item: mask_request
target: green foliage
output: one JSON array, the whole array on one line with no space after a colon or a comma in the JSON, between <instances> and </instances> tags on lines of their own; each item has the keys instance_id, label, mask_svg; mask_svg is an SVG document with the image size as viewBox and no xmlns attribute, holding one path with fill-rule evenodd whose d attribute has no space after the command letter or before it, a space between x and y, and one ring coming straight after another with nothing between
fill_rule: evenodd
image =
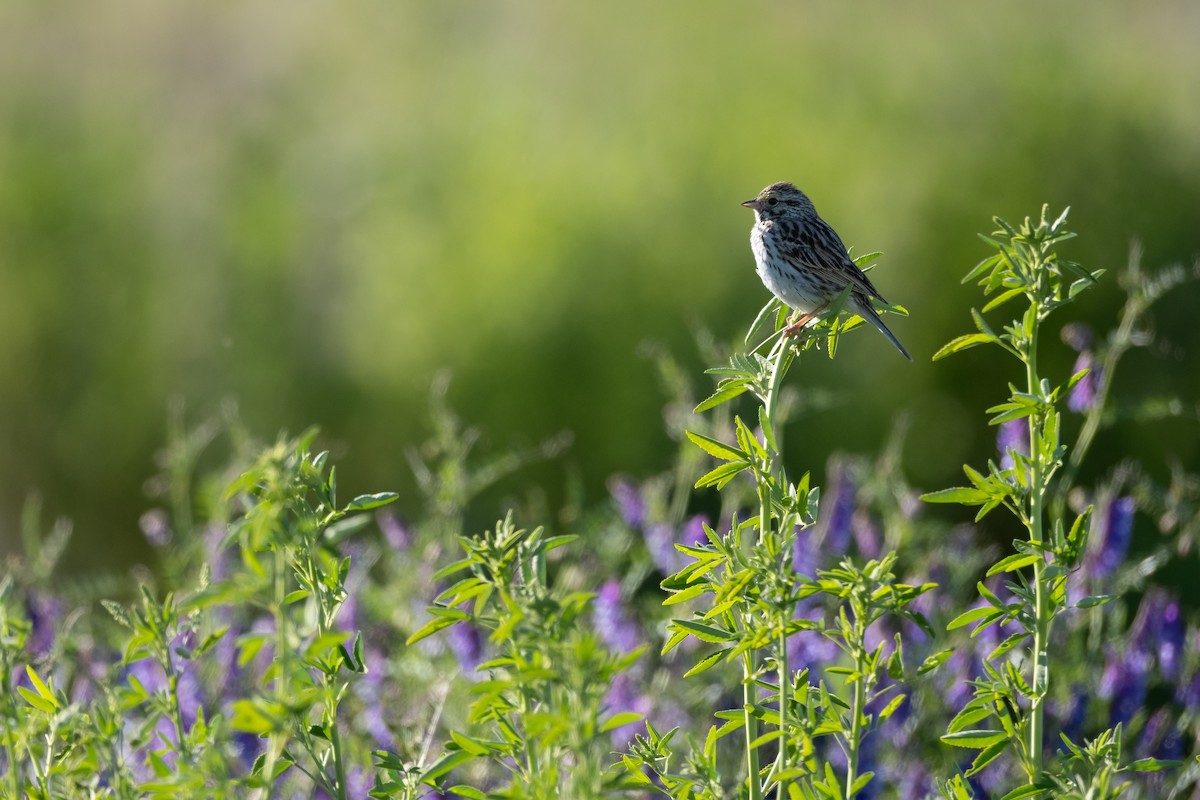
<instances>
[{"instance_id":1,"label":"green foliage","mask_svg":"<svg viewBox=\"0 0 1200 800\"><path fill-rule=\"evenodd\" d=\"M1014 552L992 565L987 576L1004 576L1009 599L1002 599L982 582L977 585L984 604L957 616L948 626L949 630L973 624L973 638L989 627L1014 623L1018 629L986 656L983 677L972 682L975 697L951 720L943 743L980 751L964 776L976 774L1005 754L1023 770L1028 783L1009 792L1005 798L1041 796L1068 783L1080 784L1088 797L1115 797L1123 787L1112 782L1119 753L1120 727L1099 737L1086 751L1068 743L1068 751L1047 772L1046 702L1050 692L1052 625L1072 608L1086 609L1106 604L1108 596L1089 596L1071 602L1066 591L1069 577L1077 569L1090 529L1092 506L1085 508L1067 527L1053 499L1070 493L1071 485L1053 480L1066 461L1067 445L1062 442L1060 405L1067 392L1087 374L1083 369L1057 385L1039 373L1039 337L1049 316L1095 284L1103 271L1090 272L1059 255L1057 246L1074 236L1065 227L1067 212L1050 222L1044 206L1039 221L1028 218L1017 228L998 218L999 231L981 238L996 251L968 273L963 282L976 281L992 299L972 316L977 332L954 339L935 354L934 360L986 343L998 347L1023 364L1025 386L1010 385L1011 398L988 409L990 426L1019 422L1022 434L1007 446L1008 465L988 461L986 473L963 466L971 485L924 494L926 502L979 506L976 522L998 507L1006 508L1027 531L1027 541L1013 541ZM983 314L1022 298L1025 306L997 333ZM963 785L942 787L945 797L961 796ZM1099 754L1112 768L1093 775ZM996 728L973 727L990 719Z\"/></svg>"}]
</instances>

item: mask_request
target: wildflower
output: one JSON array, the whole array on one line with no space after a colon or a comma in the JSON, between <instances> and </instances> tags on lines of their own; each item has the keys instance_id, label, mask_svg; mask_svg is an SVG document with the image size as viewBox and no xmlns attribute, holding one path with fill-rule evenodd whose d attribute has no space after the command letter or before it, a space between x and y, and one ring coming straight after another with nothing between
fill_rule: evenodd
<instances>
[{"instance_id":1,"label":"wildflower","mask_svg":"<svg viewBox=\"0 0 1200 800\"><path fill-rule=\"evenodd\" d=\"M1022 418L1001 423L998 427L997 436L997 445L1001 458L1001 468L1005 470L1011 469L1016 465L1011 450L1025 457L1029 457L1029 423L1027 418Z\"/></svg>"},{"instance_id":2,"label":"wildflower","mask_svg":"<svg viewBox=\"0 0 1200 800\"><path fill-rule=\"evenodd\" d=\"M609 490L616 504L619 513L625 524L631 528L638 528L643 524L646 513L646 503L640 488L630 480L623 478L615 478L609 481Z\"/></svg>"},{"instance_id":3,"label":"wildflower","mask_svg":"<svg viewBox=\"0 0 1200 800\"><path fill-rule=\"evenodd\" d=\"M1178 599L1169 595L1162 607L1159 626L1160 630L1157 645L1157 652L1159 668L1163 676L1173 681L1179 676L1181 654L1185 644L1186 632Z\"/></svg>"},{"instance_id":4,"label":"wildflower","mask_svg":"<svg viewBox=\"0 0 1200 800\"><path fill-rule=\"evenodd\" d=\"M876 559L881 553L881 537L873 519L869 513L862 511L854 515L852 526L855 543L860 554L869 559Z\"/></svg>"},{"instance_id":5,"label":"wildflower","mask_svg":"<svg viewBox=\"0 0 1200 800\"><path fill-rule=\"evenodd\" d=\"M1091 549L1088 559L1091 574L1099 579L1112 573L1123 561L1131 543L1133 519L1135 506L1133 498L1125 496L1107 500L1095 531L1095 544Z\"/></svg>"},{"instance_id":6,"label":"wildflower","mask_svg":"<svg viewBox=\"0 0 1200 800\"><path fill-rule=\"evenodd\" d=\"M1147 687L1148 659L1135 649L1123 656L1110 650L1097 692L1101 698L1112 701L1110 708L1110 727L1120 723L1127 723L1142 706L1146 695Z\"/></svg>"},{"instance_id":7,"label":"wildflower","mask_svg":"<svg viewBox=\"0 0 1200 800\"><path fill-rule=\"evenodd\" d=\"M620 582L615 579L609 579L600 589L593 607L593 623L599 637L609 649L623 653L631 652L643 644L644 638L640 629L630 618L621 603Z\"/></svg>"},{"instance_id":8,"label":"wildflower","mask_svg":"<svg viewBox=\"0 0 1200 800\"><path fill-rule=\"evenodd\" d=\"M473 675L483 660L483 643L478 629L471 621L467 620L453 625L445 630L448 647L455 656L464 673L468 675Z\"/></svg>"},{"instance_id":9,"label":"wildflower","mask_svg":"<svg viewBox=\"0 0 1200 800\"><path fill-rule=\"evenodd\" d=\"M847 551L851 532L851 524L855 509L857 489L850 466L843 461L835 460L831 465L829 513L825 517L821 532L823 550L832 554L843 554Z\"/></svg>"},{"instance_id":10,"label":"wildflower","mask_svg":"<svg viewBox=\"0 0 1200 800\"><path fill-rule=\"evenodd\" d=\"M1102 373L1099 366L1090 350L1085 350L1079 354L1073 368L1073 375L1085 369L1089 370L1071 389L1068 396L1067 405L1070 410L1077 413L1084 413L1092 408L1095 404L1102 385Z\"/></svg>"},{"instance_id":11,"label":"wildflower","mask_svg":"<svg viewBox=\"0 0 1200 800\"><path fill-rule=\"evenodd\" d=\"M393 511L384 509L377 512L376 517L377 524L391 550L395 552L404 552L412 545L412 535L409 529Z\"/></svg>"}]
</instances>

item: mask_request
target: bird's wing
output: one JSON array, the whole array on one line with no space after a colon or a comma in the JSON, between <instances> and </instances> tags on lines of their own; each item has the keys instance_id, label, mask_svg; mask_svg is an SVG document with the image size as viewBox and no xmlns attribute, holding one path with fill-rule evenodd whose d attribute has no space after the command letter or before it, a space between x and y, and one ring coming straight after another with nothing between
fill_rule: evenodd
<instances>
[{"instance_id":1,"label":"bird's wing","mask_svg":"<svg viewBox=\"0 0 1200 800\"><path fill-rule=\"evenodd\" d=\"M868 297L874 296L887 303L864 272L854 264L840 238L834 230L822 222L818 225L806 225L799 231L797 236L789 241L785 252L786 256L806 265L824 277L835 286L845 286L848 282L857 291Z\"/></svg>"}]
</instances>

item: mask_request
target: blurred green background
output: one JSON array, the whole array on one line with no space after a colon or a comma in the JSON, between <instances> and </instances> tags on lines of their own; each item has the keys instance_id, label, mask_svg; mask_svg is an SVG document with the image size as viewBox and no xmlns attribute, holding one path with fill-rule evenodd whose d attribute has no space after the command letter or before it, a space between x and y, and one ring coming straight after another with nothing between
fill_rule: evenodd
<instances>
[{"instance_id":1,"label":"blurred green background","mask_svg":"<svg viewBox=\"0 0 1200 800\"><path fill-rule=\"evenodd\" d=\"M746 243L752 215L737 204L774 180L794 180L857 252L886 251L873 281L912 316L889 323L917 360L909 365L872 331L847 338L835 363L815 356L795 376L829 401L792 440L797 461L820 473L831 450L877 452L899 412L911 420L904 465L916 483L933 489L957 482L963 460L982 461L995 447L982 410L1005 395L1012 366L980 350L933 365L928 356L967 328L979 291L958 281L987 251L974 233L991 230L993 213L1010 219L1071 205L1071 258L1110 275L1072 311L1102 330L1114 324L1121 300L1115 278L1135 238L1144 242L1146 267L1194 260L1200 248L1200 7L1195 2L942 4L728 3L219 3L124 0L86 4L5 0L0 11L0 550L16 547L19 510L31 491L77 526L69 567L112 569L144 555L137 523L174 397L198 420L232 397L250 429L267 436L317 423L340 456L345 491L395 489L415 497L404 449L427 436L428 389L439 369L452 370L449 403L500 447L530 444L568 428L576 443L556 466L525 475L558 497L564 471L578 476L587 502L603 502L606 476L663 469L673 446L662 429L663 391L639 347L653 341L700 372L697 330L732 342L766 299ZM1152 471L1200 464L1194 402L1200 393L1194 283L1157 307L1156 333L1170 345L1130 357L1124 379L1140 393L1184 398L1180 417L1107 431L1093 460L1099 470L1126 456L1143 457ZM1064 374L1075 355L1052 341L1045 356Z\"/></svg>"}]
</instances>

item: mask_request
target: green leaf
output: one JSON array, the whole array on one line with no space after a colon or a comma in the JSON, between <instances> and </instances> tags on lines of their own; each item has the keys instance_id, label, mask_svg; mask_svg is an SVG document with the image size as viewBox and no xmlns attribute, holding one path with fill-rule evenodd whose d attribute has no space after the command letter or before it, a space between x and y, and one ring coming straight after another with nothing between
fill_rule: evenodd
<instances>
[{"instance_id":1,"label":"green leaf","mask_svg":"<svg viewBox=\"0 0 1200 800\"><path fill-rule=\"evenodd\" d=\"M1076 603L1075 607L1082 609L1090 608L1106 604L1115 598L1113 595L1092 595L1083 598Z\"/></svg>"},{"instance_id":2,"label":"green leaf","mask_svg":"<svg viewBox=\"0 0 1200 800\"><path fill-rule=\"evenodd\" d=\"M1184 763L1179 760L1168 760L1152 758L1149 757L1136 760L1128 765L1127 769L1139 772L1145 772L1160 771L1166 769L1172 769L1180 766ZM1200 755L1196 758L1200 759Z\"/></svg>"},{"instance_id":3,"label":"green leaf","mask_svg":"<svg viewBox=\"0 0 1200 800\"><path fill-rule=\"evenodd\" d=\"M464 785L458 785L445 790L448 795L461 797L465 800L487 800L487 795L476 788ZM645 781L650 782L649 777ZM640 772L635 774L641 775Z\"/></svg>"},{"instance_id":4,"label":"green leaf","mask_svg":"<svg viewBox=\"0 0 1200 800\"><path fill-rule=\"evenodd\" d=\"M676 626L685 630L696 638L706 642L715 643L734 641L737 637L733 634L715 627L688 620L675 619L671 622Z\"/></svg>"},{"instance_id":5,"label":"green leaf","mask_svg":"<svg viewBox=\"0 0 1200 800\"><path fill-rule=\"evenodd\" d=\"M455 615L448 615L436 617L410 636L406 641L407 646L413 644L443 629L470 618L469 614L460 611Z\"/></svg>"},{"instance_id":6,"label":"green leaf","mask_svg":"<svg viewBox=\"0 0 1200 800\"><path fill-rule=\"evenodd\" d=\"M711 395L693 409L693 413L700 413L720 405L744 393L749 387L749 379L734 379L723 384Z\"/></svg>"},{"instance_id":7,"label":"green leaf","mask_svg":"<svg viewBox=\"0 0 1200 800\"><path fill-rule=\"evenodd\" d=\"M694 585L684 590L671 594L667 599L662 602L662 605L667 606L685 602L706 593L709 589L708 584L702 582Z\"/></svg>"},{"instance_id":8,"label":"green leaf","mask_svg":"<svg viewBox=\"0 0 1200 800\"><path fill-rule=\"evenodd\" d=\"M954 487L924 494L919 497L922 501L932 503L956 503L966 505L980 505L988 501L989 495L981 490L968 487Z\"/></svg>"},{"instance_id":9,"label":"green leaf","mask_svg":"<svg viewBox=\"0 0 1200 800\"><path fill-rule=\"evenodd\" d=\"M683 677L688 678L701 673L711 668L722 661L725 658L732 648L724 648L713 653L705 657L685 673Z\"/></svg>"},{"instance_id":10,"label":"green leaf","mask_svg":"<svg viewBox=\"0 0 1200 800\"><path fill-rule=\"evenodd\" d=\"M1021 288L1015 288L1004 292L998 295L991 300L983 307L982 312L985 313L994 309L1014 298L1023 294L1024 290Z\"/></svg>"},{"instance_id":11,"label":"green leaf","mask_svg":"<svg viewBox=\"0 0 1200 800\"><path fill-rule=\"evenodd\" d=\"M981 750L973 761L970 769L965 772L965 776L969 777L978 773L999 756L1011 746L1011 740L1006 738Z\"/></svg>"},{"instance_id":12,"label":"green leaf","mask_svg":"<svg viewBox=\"0 0 1200 800\"><path fill-rule=\"evenodd\" d=\"M967 730L954 733L946 734L940 737L941 741L952 746L975 749L986 748L1006 739L1006 735L1003 731L987 730Z\"/></svg>"},{"instance_id":13,"label":"green leaf","mask_svg":"<svg viewBox=\"0 0 1200 800\"><path fill-rule=\"evenodd\" d=\"M962 613L953 619L947 626L947 630L954 630L958 628L963 627L994 613L994 609L990 607L984 606L985 607L974 608Z\"/></svg>"},{"instance_id":14,"label":"green leaf","mask_svg":"<svg viewBox=\"0 0 1200 800\"><path fill-rule=\"evenodd\" d=\"M450 734L452 741L462 750L476 757L482 757L488 755L490 751L489 749L475 740L451 729Z\"/></svg>"},{"instance_id":15,"label":"green leaf","mask_svg":"<svg viewBox=\"0 0 1200 800\"><path fill-rule=\"evenodd\" d=\"M741 472L749 468L749 464L745 462L728 462L717 467L704 475L695 483L694 488L701 488L712 485L716 485L720 489Z\"/></svg>"},{"instance_id":16,"label":"green leaf","mask_svg":"<svg viewBox=\"0 0 1200 800\"><path fill-rule=\"evenodd\" d=\"M42 698L50 703L57 709L58 703L54 695L44 682L40 678L31 666L26 664L26 672L38 695Z\"/></svg>"},{"instance_id":17,"label":"green leaf","mask_svg":"<svg viewBox=\"0 0 1200 800\"><path fill-rule=\"evenodd\" d=\"M447 754L432 765L421 775L421 781L433 786L436 779L448 773L458 766L472 759L473 755L463 750L457 750Z\"/></svg>"},{"instance_id":18,"label":"green leaf","mask_svg":"<svg viewBox=\"0 0 1200 800\"><path fill-rule=\"evenodd\" d=\"M995 564L987 571L986 575L991 576L1003 572L1012 572L1035 563L1043 559L1042 556L1034 554L1026 555L1018 553L1007 556Z\"/></svg>"},{"instance_id":19,"label":"green leaf","mask_svg":"<svg viewBox=\"0 0 1200 800\"><path fill-rule=\"evenodd\" d=\"M38 710L48 714L53 714L57 709L57 703L45 700L36 693L21 685L17 689L18 693L24 698L29 705Z\"/></svg>"},{"instance_id":20,"label":"green leaf","mask_svg":"<svg viewBox=\"0 0 1200 800\"><path fill-rule=\"evenodd\" d=\"M939 667L949 659L956 652L954 648L947 648L926 658L918 668L918 674L925 674Z\"/></svg>"},{"instance_id":21,"label":"green leaf","mask_svg":"<svg viewBox=\"0 0 1200 800\"><path fill-rule=\"evenodd\" d=\"M1000 800L1020 800L1023 798L1034 797L1042 794L1046 791L1045 787L1034 784L1027 784L1011 791L1003 796Z\"/></svg>"},{"instance_id":22,"label":"green leaf","mask_svg":"<svg viewBox=\"0 0 1200 800\"><path fill-rule=\"evenodd\" d=\"M937 361L950 355L983 344L992 343L997 341L996 337L981 333L961 335L952 340L936 352L932 358L933 361Z\"/></svg>"},{"instance_id":23,"label":"green leaf","mask_svg":"<svg viewBox=\"0 0 1200 800\"><path fill-rule=\"evenodd\" d=\"M358 496L351 500L349 504L345 507L344 511L358 511L367 510L383 506L393 502L400 496L394 492L382 492L380 493L366 494Z\"/></svg>"},{"instance_id":24,"label":"green leaf","mask_svg":"<svg viewBox=\"0 0 1200 800\"><path fill-rule=\"evenodd\" d=\"M717 458L727 461L740 460L745 461L750 458L746 452L723 443L710 437L689 430L685 432L689 440L709 454Z\"/></svg>"}]
</instances>

